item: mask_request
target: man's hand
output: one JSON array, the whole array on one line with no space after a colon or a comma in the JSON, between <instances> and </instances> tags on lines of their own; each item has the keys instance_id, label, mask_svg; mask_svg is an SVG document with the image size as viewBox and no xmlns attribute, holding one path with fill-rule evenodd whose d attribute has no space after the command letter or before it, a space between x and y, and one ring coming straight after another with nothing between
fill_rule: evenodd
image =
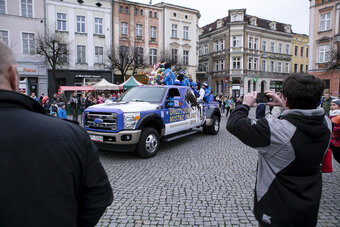
<instances>
[{"instance_id":1,"label":"man's hand","mask_svg":"<svg viewBox=\"0 0 340 227\"><path fill-rule=\"evenodd\" d=\"M276 93L270 90L269 90L264 93L272 99L272 102L267 102L266 105L271 106L282 106L282 101L280 97L276 95Z\"/></svg>"},{"instance_id":2,"label":"man's hand","mask_svg":"<svg viewBox=\"0 0 340 227\"><path fill-rule=\"evenodd\" d=\"M253 93L249 93L244 96L243 103L244 105L248 105L250 107L254 107L256 106L257 92L251 92Z\"/></svg>"}]
</instances>

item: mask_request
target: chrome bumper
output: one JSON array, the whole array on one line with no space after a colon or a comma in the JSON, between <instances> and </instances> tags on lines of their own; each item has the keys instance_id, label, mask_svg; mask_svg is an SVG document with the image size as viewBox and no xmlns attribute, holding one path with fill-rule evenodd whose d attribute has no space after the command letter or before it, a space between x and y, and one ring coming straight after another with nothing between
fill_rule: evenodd
<instances>
[{"instance_id":1,"label":"chrome bumper","mask_svg":"<svg viewBox=\"0 0 340 227\"><path fill-rule=\"evenodd\" d=\"M113 137L115 138L115 142L111 142L105 141L100 143L110 144L125 145L133 144L137 144L139 141L141 133L141 130L134 130L128 131L128 130L117 132L119 133L108 133L89 131L87 129L87 131L89 135L93 135L107 137ZM124 135L131 135L131 140L129 141L122 141L121 138Z\"/></svg>"}]
</instances>

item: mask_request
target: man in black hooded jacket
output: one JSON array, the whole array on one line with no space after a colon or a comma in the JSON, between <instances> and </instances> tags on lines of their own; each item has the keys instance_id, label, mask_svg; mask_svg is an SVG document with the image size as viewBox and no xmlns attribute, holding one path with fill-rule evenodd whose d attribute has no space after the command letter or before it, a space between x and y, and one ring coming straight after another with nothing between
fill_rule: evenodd
<instances>
[{"instance_id":1,"label":"man in black hooded jacket","mask_svg":"<svg viewBox=\"0 0 340 227\"><path fill-rule=\"evenodd\" d=\"M331 121L326 117L323 108L317 108L324 86L321 80L313 76L302 74L292 75L285 80L283 86L283 99L278 98L272 91L266 92L273 100L272 105L282 105L285 109L282 120L274 118L270 119L265 118L255 121L248 118L249 109L255 104L257 93L245 95L242 105L237 106L228 119L227 130L237 137L245 144L258 149L258 159L255 192L254 213L261 226L282 226L287 227L292 226L307 227L316 226L322 187L321 170L320 165L329 145L331 133Z\"/></svg>"},{"instance_id":2,"label":"man in black hooded jacket","mask_svg":"<svg viewBox=\"0 0 340 227\"><path fill-rule=\"evenodd\" d=\"M0 157L0 177L1 181L0 194L0 226L12 227L29 226L65 226L69 227L84 226L95 226L108 205L112 203L113 196L111 187L106 174L99 160L97 150L87 134L81 127L72 122L64 121L44 114L44 110L39 103L27 96L17 93L19 79L17 75L15 59L9 48L0 40Z\"/></svg>"}]
</instances>

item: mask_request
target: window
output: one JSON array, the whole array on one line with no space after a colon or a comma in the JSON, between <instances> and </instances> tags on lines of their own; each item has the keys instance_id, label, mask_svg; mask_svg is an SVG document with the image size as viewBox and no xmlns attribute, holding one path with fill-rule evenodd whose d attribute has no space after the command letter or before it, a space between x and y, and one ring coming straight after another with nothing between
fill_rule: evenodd
<instances>
[{"instance_id":1,"label":"window","mask_svg":"<svg viewBox=\"0 0 340 227\"><path fill-rule=\"evenodd\" d=\"M222 72L225 68L225 60L221 60L220 63L220 69Z\"/></svg>"},{"instance_id":2,"label":"window","mask_svg":"<svg viewBox=\"0 0 340 227\"><path fill-rule=\"evenodd\" d=\"M143 27L143 26L139 24L137 24L136 27L136 36L138 37L142 37L143 31L142 33Z\"/></svg>"},{"instance_id":3,"label":"window","mask_svg":"<svg viewBox=\"0 0 340 227\"><path fill-rule=\"evenodd\" d=\"M157 60L157 49L150 49L149 52L149 61L150 65L155 65Z\"/></svg>"},{"instance_id":4,"label":"window","mask_svg":"<svg viewBox=\"0 0 340 227\"><path fill-rule=\"evenodd\" d=\"M214 51L219 51L219 41L215 41L214 44Z\"/></svg>"},{"instance_id":5,"label":"window","mask_svg":"<svg viewBox=\"0 0 340 227\"><path fill-rule=\"evenodd\" d=\"M262 40L262 51L266 51L267 41L266 40Z\"/></svg>"},{"instance_id":6,"label":"window","mask_svg":"<svg viewBox=\"0 0 340 227\"><path fill-rule=\"evenodd\" d=\"M298 65L296 64L294 64L294 73L298 73L297 72Z\"/></svg>"},{"instance_id":7,"label":"window","mask_svg":"<svg viewBox=\"0 0 340 227\"><path fill-rule=\"evenodd\" d=\"M157 18L157 12L154 12L154 17Z\"/></svg>"},{"instance_id":8,"label":"window","mask_svg":"<svg viewBox=\"0 0 340 227\"><path fill-rule=\"evenodd\" d=\"M309 53L309 48L306 48L306 57L308 57Z\"/></svg>"},{"instance_id":9,"label":"window","mask_svg":"<svg viewBox=\"0 0 340 227\"><path fill-rule=\"evenodd\" d=\"M308 71L308 65L306 65L306 74Z\"/></svg>"},{"instance_id":10,"label":"window","mask_svg":"<svg viewBox=\"0 0 340 227\"><path fill-rule=\"evenodd\" d=\"M183 39L189 39L189 27L188 26L184 26L183 29Z\"/></svg>"},{"instance_id":11,"label":"window","mask_svg":"<svg viewBox=\"0 0 340 227\"><path fill-rule=\"evenodd\" d=\"M233 36L233 47L241 47L241 36Z\"/></svg>"},{"instance_id":12,"label":"window","mask_svg":"<svg viewBox=\"0 0 340 227\"><path fill-rule=\"evenodd\" d=\"M275 52L275 42L271 42L270 46L270 50L271 52Z\"/></svg>"},{"instance_id":13,"label":"window","mask_svg":"<svg viewBox=\"0 0 340 227\"><path fill-rule=\"evenodd\" d=\"M208 54L209 53L208 49L208 45L206 43L204 46L204 54Z\"/></svg>"},{"instance_id":14,"label":"window","mask_svg":"<svg viewBox=\"0 0 340 227\"><path fill-rule=\"evenodd\" d=\"M125 8L125 13L129 13L129 7L127 5Z\"/></svg>"},{"instance_id":15,"label":"window","mask_svg":"<svg viewBox=\"0 0 340 227\"><path fill-rule=\"evenodd\" d=\"M171 59L173 63L177 63L178 59L178 50L176 49L172 49L171 54Z\"/></svg>"},{"instance_id":16,"label":"window","mask_svg":"<svg viewBox=\"0 0 340 227\"><path fill-rule=\"evenodd\" d=\"M251 57L249 58L248 59L248 69L251 70L252 70L253 64L253 58Z\"/></svg>"},{"instance_id":17,"label":"window","mask_svg":"<svg viewBox=\"0 0 340 227\"><path fill-rule=\"evenodd\" d=\"M23 49L23 54L31 54L31 55L35 53L34 48L34 34L32 33L22 33Z\"/></svg>"},{"instance_id":18,"label":"window","mask_svg":"<svg viewBox=\"0 0 340 227\"><path fill-rule=\"evenodd\" d=\"M240 68L241 64L241 59L239 57L233 58L232 62L233 60L233 69L240 69L241 67Z\"/></svg>"},{"instance_id":19,"label":"window","mask_svg":"<svg viewBox=\"0 0 340 227\"><path fill-rule=\"evenodd\" d=\"M62 13L57 13L57 30L60 31L66 31L66 14Z\"/></svg>"},{"instance_id":20,"label":"window","mask_svg":"<svg viewBox=\"0 0 340 227\"><path fill-rule=\"evenodd\" d=\"M120 64L128 64L129 60L129 47L127 46L120 46L119 48L119 52Z\"/></svg>"},{"instance_id":21,"label":"window","mask_svg":"<svg viewBox=\"0 0 340 227\"><path fill-rule=\"evenodd\" d=\"M85 16L77 16L77 32L81 33L85 33Z\"/></svg>"},{"instance_id":22,"label":"window","mask_svg":"<svg viewBox=\"0 0 340 227\"><path fill-rule=\"evenodd\" d=\"M138 14L138 10L139 9L135 8L135 13L136 17Z\"/></svg>"},{"instance_id":23,"label":"window","mask_svg":"<svg viewBox=\"0 0 340 227\"><path fill-rule=\"evenodd\" d=\"M220 65L219 61L216 61L215 64L215 71L219 71L219 65L220 67L219 63Z\"/></svg>"},{"instance_id":24,"label":"window","mask_svg":"<svg viewBox=\"0 0 340 227\"><path fill-rule=\"evenodd\" d=\"M278 53L282 54L283 50L283 48L282 43L279 43L278 46Z\"/></svg>"},{"instance_id":25,"label":"window","mask_svg":"<svg viewBox=\"0 0 340 227\"><path fill-rule=\"evenodd\" d=\"M173 38L177 38L177 25L176 24L172 24L172 36Z\"/></svg>"},{"instance_id":26,"label":"window","mask_svg":"<svg viewBox=\"0 0 340 227\"><path fill-rule=\"evenodd\" d=\"M251 37L249 37L249 38L248 42L249 40L248 44L248 48L250 49L254 48L252 46L253 42L253 38Z\"/></svg>"},{"instance_id":27,"label":"window","mask_svg":"<svg viewBox=\"0 0 340 227\"><path fill-rule=\"evenodd\" d=\"M151 26L150 29L150 35L151 39L156 39L156 27L155 26Z\"/></svg>"},{"instance_id":28,"label":"window","mask_svg":"<svg viewBox=\"0 0 340 227\"><path fill-rule=\"evenodd\" d=\"M140 15L143 16L143 9L140 9Z\"/></svg>"},{"instance_id":29,"label":"window","mask_svg":"<svg viewBox=\"0 0 340 227\"><path fill-rule=\"evenodd\" d=\"M326 12L328 13L324 13L320 15L320 31L324 31L332 29L331 28L331 12Z\"/></svg>"},{"instance_id":30,"label":"window","mask_svg":"<svg viewBox=\"0 0 340 227\"><path fill-rule=\"evenodd\" d=\"M330 54L329 45L327 44L325 45L319 45L318 50L318 57L319 63L324 63L329 62L330 58Z\"/></svg>"},{"instance_id":31,"label":"window","mask_svg":"<svg viewBox=\"0 0 340 227\"><path fill-rule=\"evenodd\" d=\"M300 72L303 72L304 67L301 63L300 68Z\"/></svg>"},{"instance_id":32,"label":"window","mask_svg":"<svg viewBox=\"0 0 340 227\"><path fill-rule=\"evenodd\" d=\"M9 42L7 41L9 41L8 38L8 31L6 31L0 30L0 40L1 40L7 44L7 46Z\"/></svg>"},{"instance_id":33,"label":"window","mask_svg":"<svg viewBox=\"0 0 340 227\"><path fill-rule=\"evenodd\" d=\"M152 17L153 14L152 11L149 11L149 17Z\"/></svg>"},{"instance_id":34,"label":"window","mask_svg":"<svg viewBox=\"0 0 340 227\"><path fill-rule=\"evenodd\" d=\"M95 63L99 64L103 64L103 47L100 47L96 46L95 49Z\"/></svg>"},{"instance_id":35,"label":"window","mask_svg":"<svg viewBox=\"0 0 340 227\"><path fill-rule=\"evenodd\" d=\"M187 50L183 50L183 65L189 65L189 51Z\"/></svg>"},{"instance_id":36,"label":"window","mask_svg":"<svg viewBox=\"0 0 340 227\"><path fill-rule=\"evenodd\" d=\"M289 54L290 45L288 44L286 44L286 48L285 53L288 54Z\"/></svg>"},{"instance_id":37,"label":"window","mask_svg":"<svg viewBox=\"0 0 340 227\"><path fill-rule=\"evenodd\" d=\"M101 18L95 18L95 34L103 34L103 19Z\"/></svg>"},{"instance_id":38,"label":"window","mask_svg":"<svg viewBox=\"0 0 340 227\"><path fill-rule=\"evenodd\" d=\"M285 65L284 71L285 73L289 73L289 63L286 62Z\"/></svg>"},{"instance_id":39,"label":"window","mask_svg":"<svg viewBox=\"0 0 340 227\"><path fill-rule=\"evenodd\" d=\"M6 14L6 7L5 0L0 0L0 14Z\"/></svg>"},{"instance_id":40,"label":"window","mask_svg":"<svg viewBox=\"0 0 340 227\"><path fill-rule=\"evenodd\" d=\"M254 49L257 50L258 48L258 38L255 38L254 41Z\"/></svg>"},{"instance_id":41,"label":"window","mask_svg":"<svg viewBox=\"0 0 340 227\"><path fill-rule=\"evenodd\" d=\"M224 50L225 48L225 44L224 46L225 43L223 38L222 40L221 38L220 43L221 50Z\"/></svg>"},{"instance_id":42,"label":"window","mask_svg":"<svg viewBox=\"0 0 340 227\"><path fill-rule=\"evenodd\" d=\"M120 13L123 13L123 6L120 6Z\"/></svg>"},{"instance_id":43,"label":"window","mask_svg":"<svg viewBox=\"0 0 340 227\"><path fill-rule=\"evenodd\" d=\"M128 24L126 22L122 22L121 25L121 34L123 35L127 35L128 33Z\"/></svg>"},{"instance_id":44,"label":"window","mask_svg":"<svg viewBox=\"0 0 340 227\"><path fill-rule=\"evenodd\" d=\"M262 60L261 67L261 71L265 72L266 70L266 60Z\"/></svg>"},{"instance_id":45,"label":"window","mask_svg":"<svg viewBox=\"0 0 340 227\"><path fill-rule=\"evenodd\" d=\"M144 55L143 48L141 47L137 47L135 48L136 56L137 58L135 60L137 64L142 64L144 59Z\"/></svg>"},{"instance_id":46,"label":"window","mask_svg":"<svg viewBox=\"0 0 340 227\"><path fill-rule=\"evenodd\" d=\"M86 46L82 45L77 45L77 63L86 63Z\"/></svg>"},{"instance_id":47,"label":"window","mask_svg":"<svg viewBox=\"0 0 340 227\"><path fill-rule=\"evenodd\" d=\"M295 46L295 48L294 55L297 56L298 56L298 46Z\"/></svg>"},{"instance_id":48,"label":"window","mask_svg":"<svg viewBox=\"0 0 340 227\"><path fill-rule=\"evenodd\" d=\"M253 70L256 70L257 72L258 68L258 58L254 58L254 61Z\"/></svg>"},{"instance_id":49,"label":"window","mask_svg":"<svg viewBox=\"0 0 340 227\"><path fill-rule=\"evenodd\" d=\"M33 17L33 13L32 0L21 0L21 16L26 17L31 17L31 18Z\"/></svg>"},{"instance_id":50,"label":"window","mask_svg":"<svg viewBox=\"0 0 340 227\"><path fill-rule=\"evenodd\" d=\"M305 56L304 55L304 47L301 47L301 57Z\"/></svg>"},{"instance_id":51,"label":"window","mask_svg":"<svg viewBox=\"0 0 340 227\"><path fill-rule=\"evenodd\" d=\"M278 73L282 73L282 62L278 62L277 65L277 71Z\"/></svg>"},{"instance_id":52,"label":"window","mask_svg":"<svg viewBox=\"0 0 340 227\"><path fill-rule=\"evenodd\" d=\"M270 61L270 72L275 72L275 62L274 61Z\"/></svg>"}]
</instances>

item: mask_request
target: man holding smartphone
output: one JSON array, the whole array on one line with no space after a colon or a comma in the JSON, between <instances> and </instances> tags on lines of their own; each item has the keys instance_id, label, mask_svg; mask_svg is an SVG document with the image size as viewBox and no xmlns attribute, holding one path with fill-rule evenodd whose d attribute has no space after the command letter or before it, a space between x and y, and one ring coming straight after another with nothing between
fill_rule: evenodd
<instances>
[{"instance_id":1,"label":"man holding smartphone","mask_svg":"<svg viewBox=\"0 0 340 227\"><path fill-rule=\"evenodd\" d=\"M265 118L255 121L248 118L249 109L255 105L257 95L256 92L245 95L242 105L237 106L229 118L227 125L227 130L237 137L245 144L258 150L258 157L254 206L254 213L261 226L316 226L321 195L322 185L320 166L329 144L331 133L331 123L321 108L317 108L324 88L323 82L314 76L303 74L293 74L285 80L283 86L283 95L281 100L272 90L265 93L273 100L266 105L275 105L284 107L283 119Z\"/></svg>"}]
</instances>

